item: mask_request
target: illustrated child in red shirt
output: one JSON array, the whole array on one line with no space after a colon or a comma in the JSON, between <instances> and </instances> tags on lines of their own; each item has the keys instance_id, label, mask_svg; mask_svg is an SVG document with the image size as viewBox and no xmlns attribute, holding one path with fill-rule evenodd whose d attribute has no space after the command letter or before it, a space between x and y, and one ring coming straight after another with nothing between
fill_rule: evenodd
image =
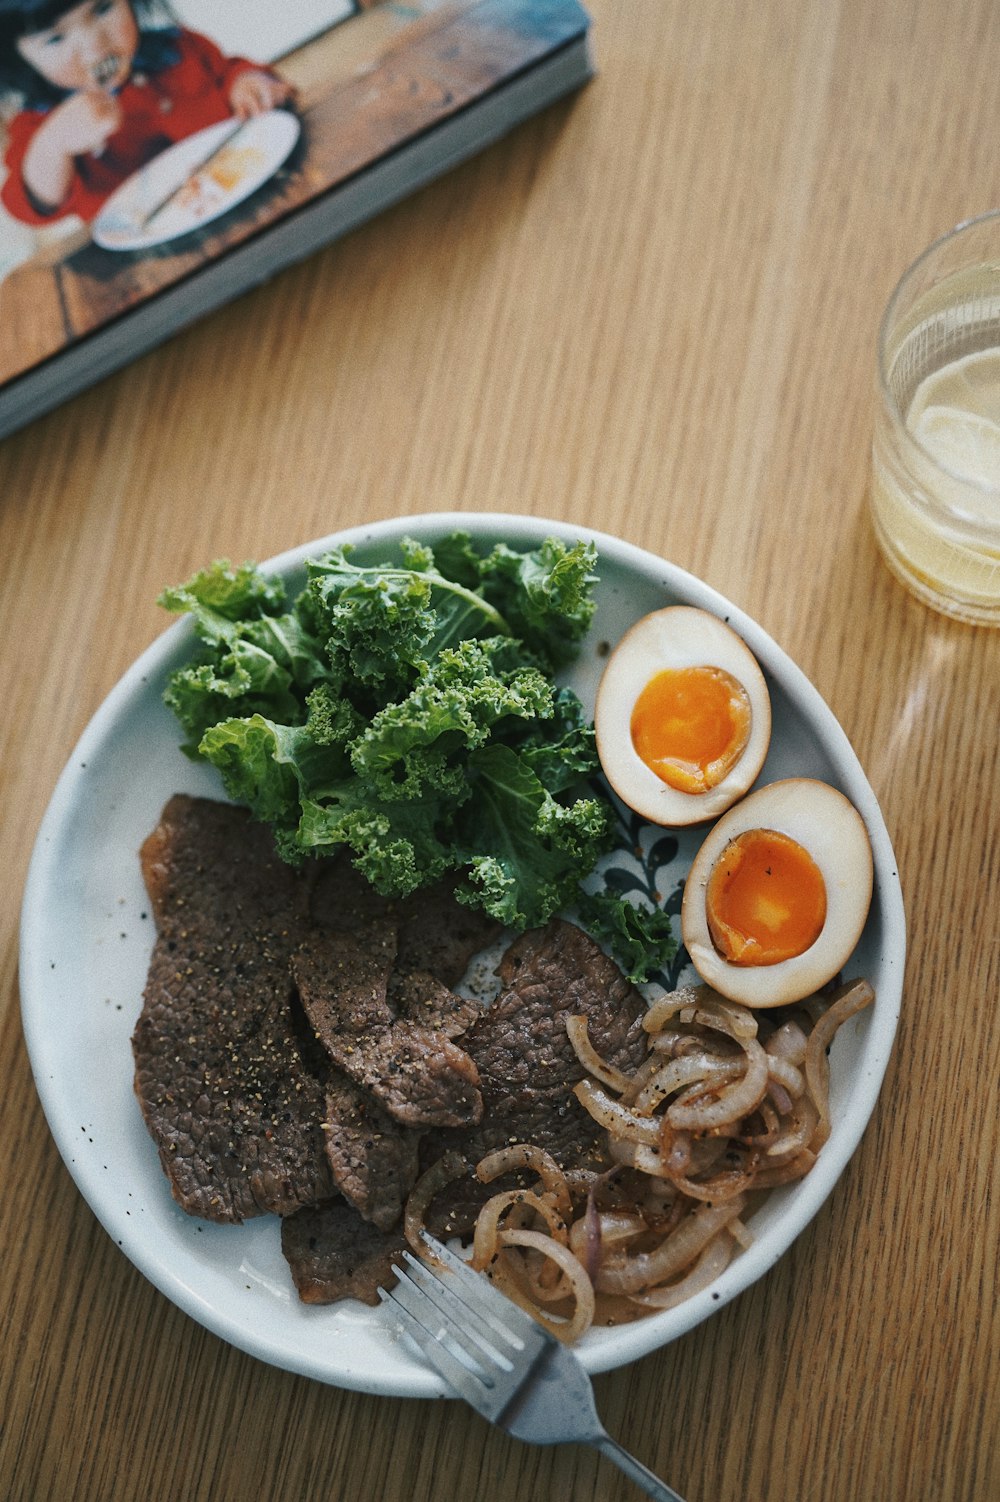
<instances>
[{"instance_id":1,"label":"illustrated child in red shirt","mask_svg":"<svg viewBox=\"0 0 1000 1502\"><path fill-rule=\"evenodd\" d=\"M0 0L0 92L18 101L20 108L8 125L7 174L0 196L9 213L26 224L45 225L72 213L89 222L120 184L171 144L231 116L247 118L288 102L292 89L268 70L243 58L226 57L210 40L180 26L142 26L158 7L139 0L85 0L68 6L65 0Z\"/></svg>"}]
</instances>

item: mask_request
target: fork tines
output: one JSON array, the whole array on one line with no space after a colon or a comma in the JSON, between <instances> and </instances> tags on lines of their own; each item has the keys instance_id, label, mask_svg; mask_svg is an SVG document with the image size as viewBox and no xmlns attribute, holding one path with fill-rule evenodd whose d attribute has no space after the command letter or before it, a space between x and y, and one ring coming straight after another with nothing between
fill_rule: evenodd
<instances>
[{"instance_id":1,"label":"fork tines","mask_svg":"<svg viewBox=\"0 0 1000 1502\"><path fill-rule=\"evenodd\" d=\"M487 1417L495 1420L520 1388L537 1359L554 1338L440 1242L425 1232L421 1233L433 1263L422 1261L407 1251L402 1253L409 1269L393 1268L398 1280L392 1290L378 1290L383 1303L391 1303L401 1326L452 1389Z\"/></svg>"}]
</instances>

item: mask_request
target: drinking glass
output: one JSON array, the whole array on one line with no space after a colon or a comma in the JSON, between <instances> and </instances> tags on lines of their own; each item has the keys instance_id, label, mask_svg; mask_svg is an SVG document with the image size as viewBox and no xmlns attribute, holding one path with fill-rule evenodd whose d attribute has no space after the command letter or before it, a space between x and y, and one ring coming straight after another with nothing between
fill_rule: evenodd
<instances>
[{"instance_id":1,"label":"drinking glass","mask_svg":"<svg viewBox=\"0 0 1000 1502\"><path fill-rule=\"evenodd\" d=\"M932 244L902 276L885 310L878 338L878 373L870 500L875 535L890 569L917 598L944 614L974 623L1000 625L1000 210L963 223Z\"/></svg>"}]
</instances>

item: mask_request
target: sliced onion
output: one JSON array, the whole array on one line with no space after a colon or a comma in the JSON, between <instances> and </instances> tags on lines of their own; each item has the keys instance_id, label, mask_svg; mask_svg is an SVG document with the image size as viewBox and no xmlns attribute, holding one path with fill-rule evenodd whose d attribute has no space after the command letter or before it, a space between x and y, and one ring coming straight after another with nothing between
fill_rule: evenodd
<instances>
[{"instance_id":1,"label":"sliced onion","mask_svg":"<svg viewBox=\"0 0 1000 1502\"><path fill-rule=\"evenodd\" d=\"M774 1097L775 1085L769 1081L768 1091L753 1114L760 1117L763 1128L760 1132L741 1131L739 1140L748 1145L756 1147L765 1147L777 1138L781 1130L781 1123L779 1113L775 1105ZM790 1114L794 1104L789 1099L785 1114Z\"/></svg>"},{"instance_id":2,"label":"sliced onion","mask_svg":"<svg viewBox=\"0 0 1000 1502\"><path fill-rule=\"evenodd\" d=\"M671 1125L693 1131L710 1131L722 1125L729 1124L749 1114L758 1105L766 1090L768 1073L768 1059L763 1048L755 1038L749 1038L743 1043L747 1056L747 1068L742 1078L725 1086L709 1100L698 1103L683 1096L669 1105L666 1113Z\"/></svg>"},{"instance_id":3,"label":"sliced onion","mask_svg":"<svg viewBox=\"0 0 1000 1502\"><path fill-rule=\"evenodd\" d=\"M504 1247L529 1248L554 1261L570 1284L575 1304L573 1316L565 1322L553 1320L540 1310L535 1310L535 1317L559 1339L568 1343L577 1340L592 1325L594 1314L594 1286L577 1258L565 1247L540 1233L527 1230L504 1230L499 1237Z\"/></svg>"},{"instance_id":4,"label":"sliced onion","mask_svg":"<svg viewBox=\"0 0 1000 1502\"><path fill-rule=\"evenodd\" d=\"M566 1031L578 1059L582 1066L591 1075L619 1094L627 1088L630 1082L629 1076L605 1060L598 1054L589 1037L587 1017L575 1015L566 1018Z\"/></svg>"},{"instance_id":5,"label":"sliced onion","mask_svg":"<svg viewBox=\"0 0 1000 1502\"><path fill-rule=\"evenodd\" d=\"M805 1064L805 1075L810 1092L818 1111L818 1123L812 1145L816 1151L828 1140L831 1128L829 1109L829 1067L826 1051L840 1026L874 1001L874 991L866 980L858 980L839 988L833 995L832 1002L816 1023L808 1037Z\"/></svg>"},{"instance_id":6,"label":"sliced onion","mask_svg":"<svg viewBox=\"0 0 1000 1502\"><path fill-rule=\"evenodd\" d=\"M448 1184L469 1173L469 1165L457 1151L449 1151L434 1163L415 1183L407 1199L404 1210L404 1235L411 1248L421 1256L428 1256L428 1249L419 1234L425 1223L427 1211L435 1196Z\"/></svg>"},{"instance_id":7,"label":"sliced onion","mask_svg":"<svg viewBox=\"0 0 1000 1502\"><path fill-rule=\"evenodd\" d=\"M784 1085L769 1076L767 1092L758 1110L763 1112L769 1109L769 1102L774 1104L770 1107L782 1116L789 1116L794 1108L794 1101L787 1091Z\"/></svg>"},{"instance_id":8,"label":"sliced onion","mask_svg":"<svg viewBox=\"0 0 1000 1502\"><path fill-rule=\"evenodd\" d=\"M742 1249L746 1250L753 1245L754 1239L752 1233L740 1217L736 1218L728 1223L726 1229L728 1235L732 1237Z\"/></svg>"},{"instance_id":9,"label":"sliced onion","mask_svg":"<svg viewBox=\"0 0 1000 1502\"><path fill-rule=\"evenodd\" d=\"M653 1034L661 1032L669 1022L678 1019L685 1023L695 1022L726 1034L742 1042L757 1035L758 1025L756 1017L747 1007L723 997L707 985L681 988L661 998L648 1009L642 1024L646 1031Z\"/></svg>"},{"instance_id":10,"label":"sliced onion","mask_svg":"<svg viewBox=\"0 0 1000 1502\"><path fill-rule=\"evenodd\" d=\"M731 1259L734 1244L727 1229L713 1238L701 1253L688 1272L679 1280L668 1285L663 1285L630 1296L633 1302L647 1309L660 1311L674 1307L706 1288L724 1271Z\"/></svg>"},{"instance_id":11,"label":"sliced onion","mask_svg":"<svg viewBox=\"0 0 1000 1502\"><path fill-rule=\"evenodd\" d=\"M796 1180L803 1177L810 1171L816 1160L816 1153L808 1149L803 1149L797 1156L785 1164L759 1170L755 1176L754 1189L773 1188Z\"/></svg>"},{"instance_id":12,"label":"sliced onion","mask_svg":"<svg viewBox=\"0 0 1000 1502\"><path fill-rule=\"evenodd\" d=\"M628 1257L622 1266L614 1268L602 1268L596 1281L596 1289L603 1292L633 1294L673 1278L688 1268L723 1227L742 1212L746 1202L744 1197L739 1196L723 1205L700 1205L652 1251L643 1251Z\"/></svg>"},{"instance_id":13,"label":"sliced onion","mask_svg":"<svg viewBox=\"0 0 1000 1502\"><path fill-rule=\"evenodd\" d=\"M594 1193L592 1191L587 1194L584 1216L572 1223L569 1230L569 1245L582 1264L592 1282L598 1270L604 1244L604 1230L602 1218L597 1209Z\"/></svg>"},{"instance_id":14,"label":"sliced onion","mask_svg":"<svg viewBox=\"0 0 1000 1502\"><path fill-rule=\"evenodd\" d=\"M767 1051L773 1058L780 1058L793 1065L798 1066L804 1062L806 1051L807 1037L801 1026L793 1019L781 1024L768 1039L765 1045Z\"/></svg>"},{"instance_id":15,"label":"sliced onion","mask_svg":"<svg viewBox=\"0 0 1000 1502\"><path fill-rule=\"evenodd\" d=\"M652 1051L658 1040L654 1039L651 1042L651 1050L636 1070L627 1087L621 1094L620 1100L623 1105L632 1105L648 1081L662 1065L662 1058Z\"/></svg>"},{"instance_id":16,"label":"sliced onion","mask_svg":"<svg viewBox=\"0 0 1000 1502\"><path fill-rule=\"evenodd\" d=\"M573 1093L591 1116L613 1135L617 1134L631 1141L642 1142L655 1146L659 1139L659 1120L650 1114L643 1115L614 1099L592 1081L584 1079L574 1087Z\"/></svg>"},{"instance_id":17,"label":"sliced onion","mask_svg":"<svg viewBox=\"0 0 1000 1502\"><path fill-rule=\"evenodd\" d=\"M771 1081L780 1084L792 1100L796 1100L802 1096L806 1088L806 1082L802 1069L778 1055L768 1053L768 1072Z\"/></svg>"},{"instance_id":18,"label":"sliced onion","mask_svg":"<svg viewBox=\"0 0 1000 1502\"><path fill-rule=\"evenodd\" d=\"M818 1111L812 1100L806 1099L800 1102L782 1129L764 1149L764 1155L770 1166L777 1166L780 1162L793 1157L812 1143L818 1121Z\"/></svg>"},{"instance_id":19,"label":"sliced onion","mask_svg":"<svg viewBox=\"0 0 1000 1502\"><path fill-rule=\"evenodd\" d=\"M670 1021L681 1013L685 1008L693 1010L697 1003L697 993L700 988L691 986L678 989L658 999L647 1011L642 1020L644 1030L652 1034L660 1032Z\"/></svg>"},{"instance_id":20,"label":"sliced onion","mask_svg":"<svg viewBox=\"0 0 1000 1502\"><path fill-rule=\"evenodd\" d=\"M638 1211L598 1211L595 1205L592 1223L588 1210L584 1216L574 1221L569 1230L569 1247L583 1262L590 1249L591 1240L596 1240L603 1254L647 1231L647 1221ZM590 1275L595 1277L597 1269L596 1263Z\"/></svg>"},{"instance_id":21,"label":"sliced onion","mask_svg":"<svg viewBox=\"0 0 1000 1502\"><path fill-rule=\"evenodd\" d=\"M747 1007L724 998L707 987L702 987L699 993L692 1020L726 1034L741 1043L756 1038L758 1030L758 1019Z\"/></svg>"},{"instance_id":22,"label":"sliced onion","mask_svg":"<svg viewBox=\"0 0 1000 1502\"><path fill-rule=\"evenodd\" d=\"M488 1183L508 1172L530 1169L536 1173L547 1191L553 1198L564 1215L569 1216L572 1206L572 1199L566 1177L553 1157L545 1150L533 1144L519 1143L495 1150L480 1160L476 1167L476 1175L483 1183Z\"/></svg>"},{"instance_id":23,"label":"sliced onion","mask_svg":"<svg viewBox=\"0 0 1000 1502\"><path fill-rule=\"evenodd\" d=\"M722 1059L703 1050L693 1053L685 1054L672 1059L653 1074L635 1100L634 1105L639 1112L652 1112L668 1096L697 1081L706 1081L713 1085L733 1079L745 1072L745 1058Z\"/></svg>"},{"instance_id":24,"label":"sliced onion","mask_svg":"<svg viewBox=\"0 0 1000 1502\"><path fill-rule=\"evenodd\" d=\"M514 1190L492 1196L477 1217L474 1233L472 1264L479 1271L486 1268L496 1253L499 1244L501 1218L510 1211L529 1211L544 1220L548 1227L550 1235L562 1241L566 1241L568 1233L565 1222L551 1202L529 1190Z\"/></svg>"},{"instance_id":25,"label":"sliced onion","mask_svg":"<svg viewBox=\"0 0 1000 1502\"><path fill-rule=\"evenodd\" d=\"M610 1155L616 1163L633 1168L653 1178L667 1177L662 1157L656 1148L630 1138L610 1137L608 1147Z\"/></svg>"},{"instance_id":26,"label":"sliced onion","mask_svg":"<svg viewBox=\"0 0 1000 1502\"><path fill-rule=\"evenodd\" d=\"M743 1050L741 1042L722 1032L698 1027L695 1031L666 1030L651 1037L649 1046L652 1053L671 1058L678 1058L694 1054L706 1053L715 1059L741 1059Z\"/></svg>"},{"instance_id":27,"label":"sliced onion","mask_svg":"<svg viewBox=\"0 0 1000 1502\"><path fill-rule=\"evenodd\" d=\"M680 1192L690 1199L713 1204L721 1204L745 1193L756 1186L754 1169L748 1168L723 1170L703 1182L682 1176L672 1176L672 1181Z\"/></svg>"}]
</instances>

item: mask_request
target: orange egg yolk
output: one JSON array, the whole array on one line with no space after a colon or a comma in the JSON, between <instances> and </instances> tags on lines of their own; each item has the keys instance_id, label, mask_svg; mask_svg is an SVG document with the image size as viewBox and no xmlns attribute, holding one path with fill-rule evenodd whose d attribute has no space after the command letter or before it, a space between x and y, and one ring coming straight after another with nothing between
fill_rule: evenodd
<instances>
[{"instance_id":1,"label":"orange egg yolk","mask_svg":"<svg viewBox=\"0 0 1000 1502\"><path fill-rule=\"evenodd\" d=\"M709 931L715 947L723 957L738 966L770 965L803 954L819 936L826 918L826 889L822 874L809 853L793 839L773 830L755 829L740 834L728 844L713 867L705 892Z\"/></svg>"},{"instance_id":2,"label":"orange egg yolk","mask_svg":"<svg viewBox=\"0 0 1000 1502\"><path fill-rule=\"evenodd\" d=\"M752 713L749 696L744 686L724 669L712 666L694 666L678 669L662 669L651 678L637 698L631 717L631 738L638 756L661 780L677 790L698 795L719 784L742 755L750 736Z\"/></svg>"}]
</instances>

